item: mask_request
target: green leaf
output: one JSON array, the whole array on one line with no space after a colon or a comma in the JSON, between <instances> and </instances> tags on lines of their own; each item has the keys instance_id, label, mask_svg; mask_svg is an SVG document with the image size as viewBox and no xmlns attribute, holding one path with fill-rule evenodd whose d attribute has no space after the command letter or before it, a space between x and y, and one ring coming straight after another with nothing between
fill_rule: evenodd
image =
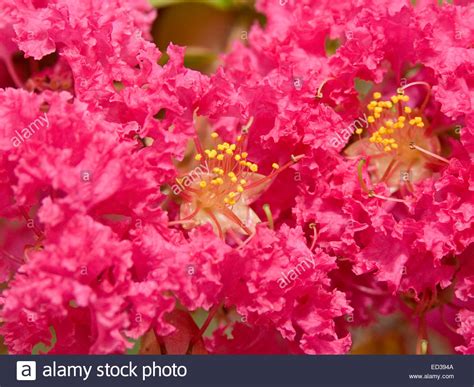
<instances>
[{"instance_id":1,"label":"green leaf","mask_svg":"<svg viewBox=\"0 0 474 387\"><path fill-rule=\"evenodd\" d=\"M340 47L341 43L339 39L330 39L328 36L325 41L325 48L326 54L328 57L334 54L335 54L336 50Z\"/></svg>"},{"instance_id":2,"label":"green leaf","mask_svg":"<svg viewBox=\"0 0 474 387\"><path fill-rule=\"evenodd\" d=\"M126 352L127 355L137 355L139 352L141 345L141 338L137 339L127 338L128 341L135 344L134 345L130 350L129 348Z\"/></svg>"},{"instance_id":3,"label":"green leaf","mask_svg":"<svg viewBox=\"0 0 474 387\"><path fill-rule=\"evenodd\" d=\"M373 84L372 82L366 81L359 78L355 78L354 83L355 83L355 87L359 94L361 100L363 100L368 94L372 88Z\"/></svg>"},{"instance_id":4,"label":"green leaf","mask_svg":"<svg viewBox=\"0 0 474 387\"><path fill-rule=\"evenodd\" d=\"M45 354L49 353L54 347L56 345L57 341L57 337L56 332L53 326L50 326L49 328L51 335L51 339L49 348L45 343L40 342L35 345L32 350L32 355Z\"/></svg>"}]
</instances>

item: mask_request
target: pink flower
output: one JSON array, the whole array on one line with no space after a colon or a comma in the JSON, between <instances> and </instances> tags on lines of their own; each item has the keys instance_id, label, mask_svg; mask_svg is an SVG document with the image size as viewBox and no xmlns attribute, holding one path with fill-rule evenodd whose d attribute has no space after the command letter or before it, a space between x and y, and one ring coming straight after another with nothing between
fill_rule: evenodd
<instances>
[{"instance_id":1,"label":"pink flower","mask_svg":"<svg viewBox=\"0 0 474 387\"><path fill-rule=\"evenodd\" d=\"M428 325L446 335L457 352L473 353L474 272L472 263L474 207L472 152L474 148L472 24L473 11L464 6L411 5L410 1L357 1L340 4L317 0L259 1L256 8L267 15L267 26L253 25L247 45L235 43L214 75L208 77L184 67L185 49L171 44L165 66L157 64L162 54L148 35L156 14L147 1L122 0L91 3L52 0L38 3L3 1L0 8L0 118L0 280L8 283L0 295L1 334L11 353L124 353L141 339L141 353L263 353L326 354L347 353L352 346L351 327L372 324L379 315L399 311L419 322L416 351L421 353ZM18 53L29 60L19 66Z\"/></svg>"},{"instance_id":2,"label":"pink flower","mask_svg":"<svg viewBox=\"0 0 474 387\"><path fill-rule=\"evenodd\" d=\"M284 339L305 353L345 353L351 344L350 335L338 336L335 319L351 313L352 309L348 304L343 293L332 289L328 274L332 270L336 268L335 259L318 250L313 253L307 246L301 230L282 226L279 232L273 232L262 227L258 228L256 237L240 251L240 257L235 257L228 265L227 276L233 276L225 283L234 285L226 292L228 303L236 305L237 312L245 317L245 322L252 325L276 329Z\"/></svg>"},{"instance_id":3,"label":"pink flower","mask_svg":"<svg viewBox=\"0 0 474 387\"><path fill-rule=\"evenodd\" d=\"M465 309L461 311L458 315L460 323L460 326L457 332L465 338L466 345L456 347L456 351L457 350L465 354L474 354L474 311Z\"/></svg>"}]
</instances>

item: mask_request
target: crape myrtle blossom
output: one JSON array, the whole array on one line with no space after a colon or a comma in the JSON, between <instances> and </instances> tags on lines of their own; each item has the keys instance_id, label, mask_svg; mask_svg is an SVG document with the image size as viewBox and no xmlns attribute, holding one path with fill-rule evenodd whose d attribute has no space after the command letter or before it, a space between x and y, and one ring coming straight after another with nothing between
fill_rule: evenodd
<instances>
[{"instance_id":1,"label":"crape myrtle blossom","mask_svg":"<svg viewBox=\"0 0 474 387\"><path fill-rule=\"evenodd\" d=\"M431 308L440 309L459 295L451 290L460 280L472 287L459 267L466 264L465 252L473 242L472 135L474 131L472 109L472 7L446 5L397 3L387 7L365 2L345 4L334 11L330 5L315 1L285 2L260 1L257 6L268 18L266 29L255 25L249 36L249 45L235 44L234 49L225 59L225 65L211 80L209 113L228 128L229 120L219 119L218 112L256 117L249 136L257 148L279 150L283 156L293 149L306 156L296 165L297 179L283 176L272 187L284 186L285 205L273 196L264 198L276 212L276 223L294 221L285 208L290 207L297 220L327 253L338 257L340 265L352 264L353 273L350 280L340 282L340 286L360 305L376 305L382 311L392 311L402 303L412 307L410 315L420 322L418 347L426 339L425 318ZM330 142L334 132L346 127L365 114L370 120L369 129L358 128L352 137L335 148ZM315 25L330 32L330 37L340 46L333 56L327 57L324 49L325 37ZM459 333L465 335L470 322L448 321L459 326ZM365 315L356 309L356 323L368 322ZM373 87L369 94L360 87L365 84ZM366 294L365 302L357 299ZM459 346L465 353L469 347Z\"/></svg>"},{"instance_id":2,"label":"crape myrtle blossom","mask_svg":"<svg viewBox=\"0 0 474 387\"><path fill-rule=\"evenodd\" d=\"M251 114L244 119L227 115L220 121L210 113L211 124L199 131L197 115L206 114L209 85L206 77L183 67L184 50L171 44L168 50L169 60L165 66L156 65L161 53L145 39L154 16L146 2L73 3L68 1L36 3L2 1L1 11L8 16L3 24L2 59L5 87L0 90L2 125L0 141L1 156L0 175L2 229L1 236L1 280L8 280L8 288L1 293L0 331L11 353L123 353L142 337L153 342L160 353L184 353L227 352L235 346L247 352L267 352L280 347L291 353L347 353L352 342L341 321L352 310L343 293L333 288L328 274L336 268L335 259L316 248L309 249L302 229L273 223L273 216L280 212L277 201L263 208L256 201L278 196L271 186L293 180L294 168L303 157L295 150L259 149L258 132L250 137L240 127L253 128ZM167 189L188 170L189 144L194 144L193 162L210 161L213 171L177 199ZM49 124L15 148L12 141L19 128L26 127L43 113ZM235 329L237 334L248 325L262 332L262 342L245 345L245 337L238 336L226 346L220 333ZM278 279L298 266L301 260L311 258L317 265L304 273L290 286L281 289ZM203 342L203 332L213 319L218 322L217 334ZM199 328L190 315L201 310L209 311L206 323ZM29 68L26 72L13 63L12 55L25 55ZM274 343L267 350L263 344L271 338ZM221 123L229 120L229 126L224 129ZM282 210L291 213L290 205Z\"/></svg>"},{"instance_id":3,"label":"crape myrtle blossom","mask_svg":"<svg viewBox=\"0 0 474 387\"><path fill-rule=\"evenodd\" d=\"M354 31L353 37L344 39L336 54L329 59L335 80L334 92L329 80L321 92L331 100L331 94L338 92L337 80L350 74L372 82L376 85L371 99L362 99L360 110L370 113L371 126L367 132L360 128L341 151L347 158L339 170L336 166L326 180L333 180L332 190L342 189L343 213L350 214L349 222L341 222L342 226L358 232L354 235L355 249L340 249L337 253L354 260L356 273L365 273L375 270L375 278L385 284L391 292L395 291L416 301L415 311L420 321L420 338L426 337L423 326L424 316L430 308L444 304L443 291L452 287L464 275L456 269L466 262L460 255L473 243L472 221L473 213L472 158L472 88L472 30L465 21L472 13L472 8L448 6L421 8L404 7L398 14L391 14L382 9L365 10L348 22L347 30ZM303 199L302 217L308 217L308 210L315 206L313 215L318 216L328 204L317 195ZM347 163L352 164L350 171L358 176L359 184L348 190ZM450 61L450 51L457 51L456 60ZM416 66L420 68L413 76L408 71ZM322 230L332 224L323 219ZM334 191L328 199L334 203ZM403 29L402 35L391 32ZM465 95L461 103L459 95ZM458 347L465 352L470 349Z\"/></svg>"},{"instance_id":4,"label":"crape myrtle blossom","mask_svg":"<svg viewBox=\"0 0 474 387\"><path fill-rule=\"evenodd\" d=\"M464 5L438 6L407 2L356 1L339 4L309 0L281 2L268 0L258 2L257 9L268 17L266 27L253 26L247 46L237 42L211 78L183 67L184 49L170 44L167 64L157 65L162 55L148 39L155 13L146 1L70 2L72 1L0 1L0 117L0 281L8 281L0 296L0 332L11 353L123 353L139 341L141 353L346 353L351 348L350 326L372 323L378 314L401 310L418 325L417 353L430 350L428 328L437 329L462 353L473 353L473 172L472 163L474 120L472 109L472 9ZM17 146L13 146L12 137L44 114L49 124ZM348 128L355 132L336 145L330 139ZM291 281L282 287L281 277L291 274ZM301 271L303 260L315 263Z\"/></svg>"},{"instance_id":5,"label":"crape myrtle blossom","mask_svg":"<svg viewBox=\"0 0 474 387\"><path fill-rule=\"evenodd\" d=\"M363 13L353 24L364 34L375 37L375 32L384 25L394 29L396 20L406 20L402 40L385 32L385 41L373 43L378 46L379 64L389 63L390 67L383 66L355 68L346 62L354 52L349 50L353 42L347 41L333 58L334 64L347 63L347 71L372 71L372 75L363 77L377 84L372 100L366 107L371 114L372 125L367 135L360 129L344 152L349 157L359 156L357 168L362 191L381 205L386 215L379 214L380 224L373 223L364 233L371 233L370 241L362 242L363 249L355 255L356 270L362 273L377 268L376 278L386 283L391 291L395 291L415 301L414 313L419 317L419 339L427 339L424 323L426 313L434 306L439 307L452 300L444 297L451 287L463 278L463 272L457 269L468 264L462 254L474 242L473 223L474 206L472 154L472 128L467 117L472 113L472 46L473 31L466 23L466 18L472 17L472 10L465 7L429 7L417 9L401 9L399 19L380 15L373 17ZM405 72L417 64L421 69L412 78ZM404 45L410 48L395 56L392 49ZM382 83L377 72L381 67L392 71L380 73L383 77ZM376 58L367 52L368 60ZM397 92L390 92L394 85ZM450 61L453 56L460 60ZM458 347L464 352L466 347Z\"/></svg>"}]
</instances>

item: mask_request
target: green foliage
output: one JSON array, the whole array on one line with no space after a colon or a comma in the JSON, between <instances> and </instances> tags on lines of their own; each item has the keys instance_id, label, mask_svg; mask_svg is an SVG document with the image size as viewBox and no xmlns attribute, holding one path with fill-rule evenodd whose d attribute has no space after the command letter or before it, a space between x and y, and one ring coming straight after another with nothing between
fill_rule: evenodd
<instances>
[{"instance_id":1,"label":"green foliage","mask_svg":"<svg viewBox=\"0 0 474 387\"><path fill-rule=\"evenodd\" d=\"M50 326L49 328L51 335L51 339L49 348L45 343L40 342L35 345L32 350L32 355L45 354L49 353L54 347L56 345L57 341L57 337L56 332L53 326Z\"/></svg>"}]
</instances>

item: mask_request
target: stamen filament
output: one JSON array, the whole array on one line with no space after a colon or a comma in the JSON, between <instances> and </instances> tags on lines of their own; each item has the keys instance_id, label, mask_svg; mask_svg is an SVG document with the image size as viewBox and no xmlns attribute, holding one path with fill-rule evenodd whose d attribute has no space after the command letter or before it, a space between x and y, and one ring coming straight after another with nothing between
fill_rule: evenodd
<instances>
[{"instance_id":1,"label":"stamen filament","mask_svg":"<svg viewBox=\"0 0 474 387\"><path fill-rule=\"evenodd\" d=\"M328 81L336 79L332 77L325 79L318 88L316 95L316 98L320 98L319 99L323 98L323 95L321 91L324 86Z\"/></svg>"},{"instance_id":2,"label":"stamen filament","mask_svg":"<svg viewBox=\"0 0 474 387\"><path fill-rule=\"evenodd\" d=\"M218 230L219 238L224 239L223 232L221 227L217 219L213 213L212 211L208 210L206 211L209 216L212 220L216 226Z\"/></svg>"},{"instance_id":3,"label":"stamen filament","mask_svg":"<svg viewBox=\"0 0 474 387\"><path fill-rule=\"evenodd\" d=\"M421 152L430 156L446 163L449 164L449 160L443 157L433 153L425 149L420 147L413 143L411 143L410 146L412 149L416 149Z\"/></svg>"},{"instance_id":4,"label":"stamen filament","mask_svg":"<svg viewBox=\"0 0 474 387\"><path fill-rule=\"evenodd\" d=\"M274 230L274 222L271 210L269 204L264 204L263 207L263 209L267 218L268 222L268 225L270 229Z\"/></svg>"},{"instance_id":5,"label":"stamen filament","mask_svg":"<svg viewBox=\"0 0 474 387\"><path fill-rule=\"evenodd\" d=\"M384 174L381 179L380 182L384 182L390 178L393 172L396 168L395 167L398 163L395 158L392 158L392 159L389 165L385 171Z\"/></svg>"},{"instance_id":6,"label":"stamen filament","mask_svg":"<svg viewBox=\"0 0 474 387\"><path fill-rule=\"evenodd\" d=\"M313 250L316 245L317 238L318 234L317 233L316 225L315 223L311 223L309 226L310 229L313 229L313 238L312 243L310 247L310 251L314 251Z\"/></svg>"},{"instance_id":7,"label":"stamen filament","mask_svg":"<svg viewBox=\"0 0 474 387\"><path fill-rule=\"evenodd\" d=\"M421 106L420 105L420 110L423 112L431 96L431 87L429 83L424 82L420 81L415 81L417 82L412 82L398 89L399 90L402 92L406 89L413 86L420 85L425 86L427 89L427 94Z\"/></svg>"},{"instance_id":8,"label":"stamen filament","mask_svg":"<svg viewBox=\"0 0 474 387\"><path fill-rule=\"evenodd\" d=\"M226 207L223 207L221 211L223 215L224 215L239 226L241 228L245 231L245 233L249 235L252 233L247 226L245 226L242 222L231 210Z\"/></svg>"},{"instance_id":9,"label":"stamen filament","mask_svg":"<svg viewBox=\"0 0 474 387\"><path fill-rule=\"evenodd\" d=\"M396 198L388 197L376 194L372 189L368 194L369 194L369 197L373 197L384 200L396 202L402 203L406 205L408 205L406 201L405 200Z\"/></svg>"},{"instance_id":10,"label":"stamen filament","mask_svg":"<svg viewBox=\"0 0 474 387\"><path fill-rule=\"evenodd\" d=\"M197 333L191 340L188 347L187 352L187 354L191 354L194 346L202 337L212 320L216 314L220 307L220 304L217 304L210 310L208 315L204 323Z\"/></svg>"},{"instance_id":11,"label":"stamen filament","mask_svg":"<svg viewBox=\"0 0 474 387\"><path fill-rule=\"evenodd\" d=\"M274 170L268 175L261 179L250 184L245 187L246 190L253 188L262 184L265 182L270 180L277 176L280 173L291 166L296 163L303 158L304 158L304 155L299 155L295 156L291 155L291 161L288 162L284 165L278 169Z\"/></svg>"},{"instance_id":12,"label":"stamen filament","mask_svg":"<svg viewBox=\"0 0 474 387\"><path fill-rule=\"evenodd\" d=\"M361 187L364 192L369 193L369 190L363 178L363 168L366 162L366 160L365 159L361 159L358 164L357 169L359 182Z\"/></svg>"}]
</instances>

